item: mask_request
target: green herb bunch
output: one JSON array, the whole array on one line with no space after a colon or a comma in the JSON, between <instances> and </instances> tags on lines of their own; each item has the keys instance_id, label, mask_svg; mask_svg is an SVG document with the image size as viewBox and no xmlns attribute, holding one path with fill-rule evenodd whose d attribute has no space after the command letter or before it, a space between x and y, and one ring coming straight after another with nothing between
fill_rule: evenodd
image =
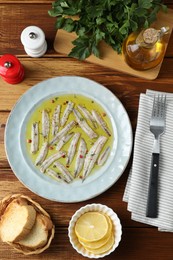
<instances>
[{"instance_id":1,"label":"green herb bunch","mask_svg":"<svg viewBox=\"0 0 173 260\"><path fill-rule=\"evenodd\" d=\"M117 53L121 53L122 43L130 33L136 31L141 28L146 28L150 26L152 22L156 20L156 16L160 9L166 10L167 7L163 4L161 0L58 0L52 3L52 9L48 11L50 16L57 17L56 28L65 30L68 32L76 32L77 37L73 42L74 46L69 55L69 56L84 60L92 54L98 57L100 56L99 49L99 42L104 41L114 49ZM73 16L78 16L78 19L73 19Z\"/></svg>"}]
</instances>

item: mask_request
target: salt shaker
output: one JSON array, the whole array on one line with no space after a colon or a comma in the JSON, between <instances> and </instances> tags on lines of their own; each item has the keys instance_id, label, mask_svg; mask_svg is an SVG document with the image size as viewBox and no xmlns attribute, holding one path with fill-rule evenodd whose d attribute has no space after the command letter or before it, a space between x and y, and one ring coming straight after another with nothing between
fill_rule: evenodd
<instances>
[{"instance_id":1,"label":"salt shaker","mask_svg":"<svg viewBox=\"0 0 173 260\"><path fill-rule=\"evenodd\" d=\"M23 80L24 76L24 69L22 65L19 60L18 60L16 56L10 54L6 54L2 56L1 55L0 62L0 74L3 80L7 82L7 83L14 84L20 83Z\"/></svg>"},{"instance_id":2,"label":"salt shaker","mask_svg":"<svg viewBox=\"0 0 173 260\"><path fill-rule=\"evenodd\" d=\"M47 50L47 43L45 39L45 35L42 29L36 26L28 26L22 31L21 36L21 41L27 54L32 57L40 57L44 55Z\"/></svg>"}]
</instances>

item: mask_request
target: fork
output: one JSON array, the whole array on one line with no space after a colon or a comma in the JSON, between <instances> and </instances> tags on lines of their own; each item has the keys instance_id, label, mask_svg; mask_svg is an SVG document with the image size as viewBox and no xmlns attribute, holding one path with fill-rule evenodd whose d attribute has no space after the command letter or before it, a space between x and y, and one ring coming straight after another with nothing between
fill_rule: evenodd
<instances>
[{"instance_id":1,"label":"fork","mask_svg":"<svg viewBox=\"0 0 173 260\"><path fill-rule=\"evenodd\" d=\"M154 142L152 156L151 164L150 177L149 184L148 197L147 204L146 217L155 218L157 218L158 214L158 181L159 165L160 145L160 136L164 133L165 127L165 120L166 100L166 96L164 95L159 95L154 97L152 113L150 121L150 130L151 132L154 136Z\"/></svg>"}]
</instances>

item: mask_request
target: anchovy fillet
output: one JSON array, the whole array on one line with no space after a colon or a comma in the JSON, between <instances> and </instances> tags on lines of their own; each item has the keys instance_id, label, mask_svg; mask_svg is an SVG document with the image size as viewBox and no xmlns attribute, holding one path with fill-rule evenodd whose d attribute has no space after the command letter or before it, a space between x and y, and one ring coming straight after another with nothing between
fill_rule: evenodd
<instances>
[{"instance_id":1,"label":"anchovy fillet","mask_svg":"<svg viewBox=\"0 0 173 260\"><path fill-rule=\"evenodd\" d=\"M58 153L52 155L49 157L44 161L43 162L41 165L40 170L41 172L45 172L45 171L52 163L60 158L66 154L64 151L61 151L57 152Z\"/></svg>"},{"instance_id":2,"label":"anchovy fillet","mask_svg":"<svg viewBox=\"0 0 173 260\"><path fill-rule=\"evenodd\" d=\"M58 150L59 151L70 139L73 135L75 133L72 133L74 132L70 133L62 137L60 141L58 142L56 146L56 150Z\"/></svg>"},{"instance_id":3,"label":"anchovy fillet","mask_svg":"<svg viewBox=\"0 0 173 260\"><path fill-rule=\"evenodd\" d=\"M49 145L53 145L54 144L59 140L66 134L75 126L76 122L74 120L70 122L63 128L63 129L56 134L54 138L50 141Z\"/></svg>"},{"instance_id":4,"label":"anchovy fillet","mask_svg":"<svg viewBox=\"0 0 173 260\"><path fill-rule=\"evenodd\" d=\"M63 176L64 179L65 177L65 180L69 183L73 181L73 176L71 174L64 165L58 162L55 162L54 165L55 166L60 170Z\"/></svg>"},{"instance_id":5,"label":"anchovy fillet","mask_svg":"<svg viewBox=\"0 0 173 260\"><path fill-rule=\"evenodd\" d=\"M48 112L44 109L42 112L42 134L44 138L48 138L50 125L49 122L49 117Z\"/></svg>"},{"instance_id":6,"label":"anchovy fillet","mask_svg":"<svg viewBox=\"0 0 173 260\"><path fill-rule=\"evenodd\" d=\"M60 123L60 117L61 105L57 105L53 114L52 121L52 135L55 136L58 131Z\"/></svg>"},{"instance_id":7,"label":"anchovy fillet","mask_svg":"<svg viewBox=\"0 0 173 260\"><path fill-rule=\"evenodd\" d=\"M79 144L79 146L76 159L75 166L74 177L77 177L81 171L83 166L87 150L86 142L85 141L82 137Z\"/></svg>"},{"instance_id":8,"label":"anchovy fillet","mask_svg":"<svg viewBox=\"0 0 173 260\"><path fill-rule=\"evenodd\" d=\"M60 121L61 121L61 126L64 126L67 121L69 116L73 109L74 105L74 103L70 101L69 101L66 108Z\"/></svg>"},{"instance_id":9,"label":"anchovy fillet","mask_svg":"<svg viewBox=\"0 0 173 260\"><path fill-rule=\"evenodd\" d=\"M101 116L97 111L93 110L92 109L92 114L96 121L106 133L107 134L110 136L111 136L111 133L106 123L102 118Z\"/></svg>"},{"instance_id":10,"label":"anchovy fillet","mask_svg":"<svg viewBox=\"0 0 173 260\"><path fill-rule=\"evenodd\" d=\"M76 118L77 122L79 125L88 136L92 139L97 137L97 135L87 123L85 119L81 116L80 112L74 108L73 111Z\"/></svg>"},{"instance_id":11,"label":"anchovy fillet","mask_svg":"<svg viewBox=\"0 0 173 260\"><path fill-rule=\"evenodd\" d=\"M39 133L38 122L36 122L32 124L31 133L31 137L32 143L31 141L31 146L30 150L31 148L31 153L36 153L38 151L39 139Z\"/></svg>"},{"instance_id":12,"label":"anchovy fillet","mask_svg":"<svg viewBox=\"0 0 173 260\"><path fill-rule=\"evenodd\" d=\"M79 133L75 133L70 144L70 146L68 150L67 159L67 165L70 165L74 157L76 150L78 141L81 134Z\"/></svg>"},{"instance_id":13,"label":"anchovy fillet","mask_svg":"<svg viewBox=\"0 0 173 260\"><path fill-rule=\"evenodd\" d=\"M86 154L86 158L84 164L83 177L83 181L85 180L88 175L89 175L95 164L99 155L99 154L101 151L104 145L107 140L107 137L103 136L100 136L94 144L90 149L87 155Z\"/></svg>"},{"instance_id":14,"label":"anchovy fillet","mask_svg":"<svg viewBox=\"0 0 173 260\"><path fill-rule=\"evenodd\" d=\"M100 166L102 166L106 161L110 152L110 147L107 147L100 155L97 161L97 164Z\"/></svg>"},{"instance_id":15,"label":"anchovy fillet","mask_svg":"<svg viewBox=\"0 0 173 260\"><path fill-rule=\"evenodd\" d=\"M78 108L89 122L91 123L94 128L97 128L97 125L93 116L84 106L80 105L77 106Z\"/></svg>"},{"instance_id":16,"label":"anchovy fillet","mask_svg":"<svg viewBox=\"0 0 173 260\"><path fill-rule=\"evenodd\" d=\"M45 159L47 155L48 151L48 142L46 142L48 141L44 142L37 157L35 161L35 164L36 166L42 164L42 163Z\"/></svg>"},{"instance_id":17,"label":"anchovy fillet","mask_svg":"<svg viewBox=\"0 0 173 260\"><path fill-rule=\"evenodd\" d=\"M53 170L49 168L46 170L46 174L51 177L55 178L57 181L61 180L67 183L67 181L64 177L64 175L63 177L60 173Z\"/></svg>"}]
</instances>

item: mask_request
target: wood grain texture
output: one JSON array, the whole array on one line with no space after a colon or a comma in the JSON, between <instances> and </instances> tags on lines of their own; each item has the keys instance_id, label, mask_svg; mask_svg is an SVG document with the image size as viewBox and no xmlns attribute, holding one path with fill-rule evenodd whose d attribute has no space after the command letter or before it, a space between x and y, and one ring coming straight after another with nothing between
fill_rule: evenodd
<instances>
[{"instance_id":1,"label":"wood grain texture","mask_svg":"<svg viewBox=\"0 0 173 260\"><path fill-rule=\"evenodd\" d=\"M27 257L21 254L17 253L4 243L0 242L0 260L20 259L25 260L27 259L38 260L42 259L47 260L79 260L86 259L77 253L70 244L68 237L68 225L71 218L77 209L89 203L102 203L112 208L119 215L123 228L123 234L121 243L117 250L106 258L110 260L116 259L121 260L173 260L173 254L172 246L173 242L173 235L170 233L160 233L156 228L137 222L131 220L130 214L127 210L127 204L122 201L124 191L127 179L132 163L132 157L126 169L121 177L112 187L102 194L85 202L66 204L47 200L33 193L19 181L11 169L5 153L4 140L4 133L7 119L13 107L19 98L29 89L36 84L43 80L57 76L72 75L86 77L104 85L118 97L124 106L128 113L132 124L134 135L135 133L138 109L138 105L140 93L144 93L147 88L155 90L173 92L173 35L171 35L167 50L158 78L152 81L134 77L121 72L84 61L83 62L73 59L54 51L53 44L56 33L54 26L56 18L49 17L47 13L51 6L52 0L26 0L22 1L18 0L0 0L0 55L8 52L17 55L24 67L25 71L25 77L24 81L16 85L9 85L0 78L0 178L0 199L11 193L22 193L29 196L36 201L40 203L43 207L51 216L56 227L55 237L49 249L39 255ZM20 36L22 29L32 24L41 27L45 32L48 43L48 50L44 57L36 59L27 56L20 41ZM173 1L167 0L166 3L173 7ZM24 169L24 174L27 174Z\"/></svg>"},{"instance_id":2,"label":"wood grain texture","mask_svg":"<svg viewBox=\"0 0 173 260\"><path fill-rule=\"evenodd\" d=\"M51 5L53 1L51 0L0 0L0 4L6 4L4 5L11 4L49 4Z\"/></svg>"},{"instance_id":3,"label":"wood grain texture","mask_svg":"<svg viewBox=\"0 0 173 260\"><path fill-rule=\"evenodd\" d=\"M48 45L48 50L52 51L52 46L56 31L55 30L55 19L54 19L48 15L48 11L51 7L51 4L34 4L10 4L6 5L4 4L0 4L0 34L1 38L0 45L0 55L7 53L12 53L10 54L18 55L22 54L26 56L23 46L20 40L20 36L23 30L27 27L33 25L40 27L44 31ZM11 22L13 25L12 27Z\"/></svg>"},{"instance_id":4,"label":"wood grain texture","mask_svg":"<svg viewBox=\"0 0 173 260\"><path fill-rule=\"evenodd\" d=\"M172 254L170 253L172 249L173 235L164 233L160 234L156 229L146 228L123 228L123 239L120 244L117 250L110 255L105 258L109 260L114 259L122 260L126 259L131 260L157 260L155 259L164 260L171 260ZM82 260L86 259L73 250L68 239L67 232L66 228L62 227L56 227L55 231L57 235L53 241L50 248L43 254L39 256L32 256L32 260L42 259L47 260L67 260L71 259ZM5 256L2 260L7 260L16 258L19 259L27 259L21 256L21 254L13 252L13 254L7 244L2 249L0 246L1 254ZM154 244L154 249L152 248Z\"/></svg>"},{"instance_id":5,"label":"wood grain texture","mask_svg":"<svg viewBox=\"0 0 173 260\"><path fill-rule=\"evenodd\" d=\"M64 76L66 75L71 76L75 75L76 76L86 77L92 80L94 80L102 84L108 88L116 95L120 98L128 111L132 110L136 111L138 103L139 94L145 91L148 87L152 89L157 89L163 92L166 84L168 91L172 93L172 84L173 64L173 60L165 58L160 71L159 77L155 81L150 81L138 78L116 71L96 65L92 63L86 62L81 62L75 59L69 58L44 58L36 59L32 58L30 59L20 58L20 62L21 62L25 69L25 79L20 83L15 85L11 85L0 79L0 92L1 98L0 107L0 111L7 111L11 110L15 103L20 97L24 92L34 85L46 79L59 76ZM131 103L131 98L133 95L133 103Z\"/></svg>"}]
</instances>

